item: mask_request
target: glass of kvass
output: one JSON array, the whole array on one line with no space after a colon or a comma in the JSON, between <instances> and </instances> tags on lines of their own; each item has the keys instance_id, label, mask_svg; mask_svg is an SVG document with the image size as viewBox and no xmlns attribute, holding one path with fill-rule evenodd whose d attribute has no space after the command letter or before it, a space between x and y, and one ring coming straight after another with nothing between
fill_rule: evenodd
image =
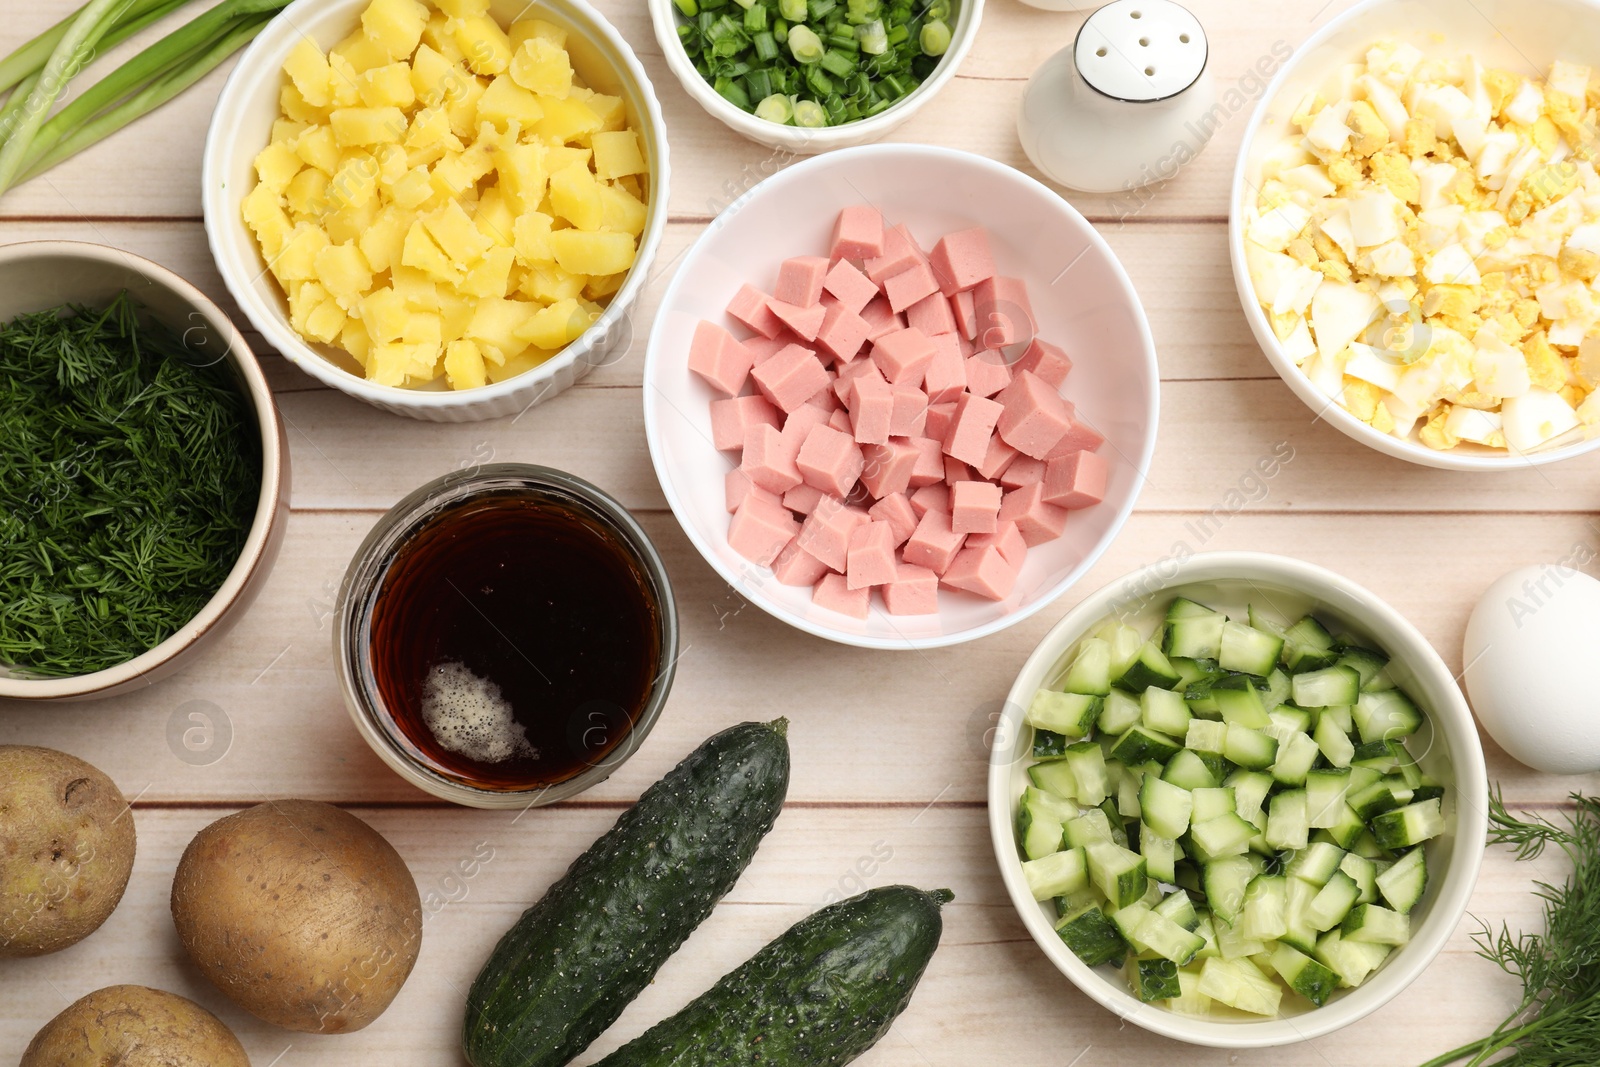
<instances>
[{"instance_id":1,"label":"glass of kvass","mask_svg":"<svg viewBox=\"0 0 1600 1067\"><path fill-rule=\"evenodd\" d=\"M524 464L492 464L450 473L414 491L386 514L363 541L339 591L335 653L346 703L363 738L400 776L435 796L468 806L491 808L538 806L570 797L605 779L637 749L659 715L673 681L678 635L675 603L663 563L646 533L627 510L597 487L564 471Z\"/></svg>"}]
</instances>

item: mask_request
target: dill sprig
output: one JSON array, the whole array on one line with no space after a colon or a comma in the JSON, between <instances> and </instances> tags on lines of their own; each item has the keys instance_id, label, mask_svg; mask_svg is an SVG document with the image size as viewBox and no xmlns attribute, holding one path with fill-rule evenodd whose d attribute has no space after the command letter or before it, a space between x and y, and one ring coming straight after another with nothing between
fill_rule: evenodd
<instances>
[{"instance_id":1,"label":"dill sprig","mask_svg":"<svg viewBox=\"0 0 1600 1067\"><path fill-rule=\"evenodd\" d=\"M223 363L188 348L175 332L144 317L125 291L100 310L74 305L19 317L0 327L0 661L33 676L81 675L126 661L154 647L190 620L219 588L237 559L255 514L260 483L260 449L251 418Z\"/></svg>"},{"instance_id":2,"label":"dill sprig","mask_svg":"<svg viewBox=\"0 0 1600 1067\"><path fill-rule=\"evenodd\" d=\"M1429 1061L1421 1067L1441 1067L1461 1061L1473 1067L1497 1057L1494 1067L1593 1067L1600 1062L1600 800L1572 794L1576 808L1563 827L1538 815L1512 816L1505 807L1499 789L1491 792L1489 843L1513 846L1519 859L1534 859L1552 845L1561 849L1572 863L1573 873L1563 886L1535 882L1535 894L1543 901L1544 933L1513 933L1504 923L1497 932L1486 924L1476 938L1479 954L1521 980L1524 994L1516 1010L1489 1035Z\"/></svg>"}]
</instances>

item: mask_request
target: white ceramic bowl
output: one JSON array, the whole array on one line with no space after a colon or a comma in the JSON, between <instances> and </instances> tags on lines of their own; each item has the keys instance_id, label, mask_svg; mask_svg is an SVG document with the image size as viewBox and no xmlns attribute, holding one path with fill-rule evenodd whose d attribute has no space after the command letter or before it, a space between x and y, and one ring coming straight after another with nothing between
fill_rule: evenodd
<instances>
[{"instance_id":1,"label":"white ceramic bowl","mask_svg":"<svg viewBox=\"0 0 1600 1067\"><path fill-rule=\"evenodd\" d=\"M221 276L250 322L286 359L323 383L392 413L437 422L475 421L519 413L565 390L591 370L625 354L632 337L631 309L643 290L668 219L669 172L668 141L660 107L644 69L621 35L586 0L543 0L535 14L567 29L574 66L593 89L622 96L650 167L648 215L633 268L601 318L577 340L539 366L513 378L476 389L452 392L442 381L421 390L378 385L337 363L351 361L336 349L306 342L289 324L286 296L268 272L260 248L242 218L242 201L254 186L253 159L269 143L272 124L278 116L283 63L294 46L307 37L327 50L355 30L370 0L297 0L271 21L242 56L218 99L204 149L202 189L206 233ZM491 13L504 25L527 14L525 0L492 0Z\"/></svg>"},{"instance_id":2,"label":"white ceramic bowl","mask_svg":"<svg viewBox=\"0 0 1600 1067\"><path fill-rule=\"evenodd\" d=\"M1115 1014L1152 1032L1194 1044L1231 1048L1267 1047L1317 1038L1363 1018L1402 991L1438 956L1464 914L1477 878L1487 830L1487 779L1480 741L1468 707L1447 667L1424 637L1390 606L1358 585L1314 565L1267 553L1209 553L1153 564L1109 584L1078 604L1047 634L1024 665L1010 691L995 734L988 779L988 801L993 844L1007 890L1030 934L1056 967L1086 994ZM1262 1020L1239 1013L1217 1019L1186 1016L1139 1000L1113 965L1090 968L1054 934L1054 907L1034 900L1025 883L1015 833L1019 799L1027 780L1032 731L1023 724L1024 710L1036 690L1057 680L1078 640L1111 615L1147 631L1155 627L1167 602L1179 594L1237 616L1250 604L1287 623L1308 612L1388 653L1394 679L1424 707L1427 722L1408 744L1422 769L1447 787L1443 805L1448 830L1425 846L1430 875L1423 900L1412 913L1413 938L1358 988L1340 993L1324 1006Z\"/></svg>"},{"instance_id":3,"label":"white ceramic bowl","mask_svg":"<svg viewBox=\"0 0 1600 1067\"><path fill-rule=\"evenodd\" d=\"M716 570L746 599L801 630L846 644L885 649L932 648L984 637L1028 617L1062 593L1093 564L1131 513L1155 444L1159 377L1149 328L1137 295L1114 254L1090 224L1058 194L1012 168L972 154L928 146L894 144L855 148L803 161L766 180L717 218L683 259L657 313L646 357L644 401L647 439L664 493L691 540ZM937 615L889 616L876 609L862 621L812 605L809 589L783 586L766 570L738 556L728 545L723 477L734 464L711 444L709 404L715 394L687 369L686 356L695 326L702 318L722 322L726 302L744 281L769 288L783 259L826 249L836 215L846 204L874 203L890 223L906 223L920 242L930 245L945 232L977 225L988 226L1000 273L1027 279L1041 336L1063 346L1075 362L1064 391L1107 440L1099 452L1112 464L1107 496L1101 504L1073 515L1063 537L1031 549L1013 594L999 602L942 592Z\"/></svg>"},{"instance_id":4,"label":"white ceramic bowl","mask_svg":"<svg viewBox=\"0 0 1600 1067\"><path fill-rule=\"evenodd\" d=\"M182 334L188 345L226 361L253 417L262 456L262 478L256 513L239 557L220 588L191 621L154 648L126 662L90 674L61 678L16 677L0 666L0 698L88 700L140 689L182 668L235 622L261 589L277 555L287 522L289 499L289 451L284 429L262 370L244 338L215 303L178 276L148 260L116 248L70 241L42 241L0 246L0 321L70 302L102 307L121 290L127 290L154 318Z\"/></svg>"},{"instance_id":5,"label":"white ceramic bowl","mask_svg":"<svg viewBox=\"0 0 1600 1067\"><path fill-rule=\"evenodd\" d=\"M1591 0L1476 0L1468 7L1455 0L1368 0L1329 22L1299 47L1270 84L1251 119L1235 172L1231 197L1229 244L1237 290L1252 330L1274 368L1310 408L1347 435L1383 453L1429 467L1478 471L1525 469L1528 465L1556 462L1600 447L1600 437L1526 453L1514 453L1465 443L1447 452L1429 449L1414 435L1405 439L1377 431L1329 399L1286 357L1255 295L1244 258L1243 207L1254 198L1264 157L1287 136L1291 113L1307 92L1326 88L1342 65L1359 60L1373 43L1383 39L1405 40L1429 55L1474 55L1486 64L1529 74L1535 65L1542 75L1555 58L1591 64L1600 52L1600 5Z\"/></svg>"},{"instance_id":6,"label":"white ceramic bowl","mask_svg":"<svg viewBox=\"0 0 1600 1067\"><path fill-rule=\"evenodd\" d=\"M677 36L678 15L672 0L646 0L658 42L669 66L689 95L707 112L740 135L768 147L797 154L810 154L867 144L883 138L929 102L952 78L977 37L985 0L950 0L955 18L951 26L951 43L935 69L913 92L879 114L843 125L819 128L804 128L767 122L725 100L696 69Z\"/></svg>"}]
</instances>

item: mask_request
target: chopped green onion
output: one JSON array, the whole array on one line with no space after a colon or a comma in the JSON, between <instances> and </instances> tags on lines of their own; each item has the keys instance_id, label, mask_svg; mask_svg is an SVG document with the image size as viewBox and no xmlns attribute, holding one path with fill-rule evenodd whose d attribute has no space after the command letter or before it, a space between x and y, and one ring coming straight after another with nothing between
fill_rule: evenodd
<instances>
[{"instance_id":1,"label":"chopped green onion","mask_svg":"<svg viewBox=\"0 0 1600 1067\"><path fill-rule=\"evenodd\" d=\"M746 90L748 98L757 100L764 99L774 94L775 88L773 84L770 72L763 67L750 72L746 79Z\"/></svg>"},{"instance_id":2,"label":"chopped green onion","mask_svg":"<svg viewBox=\"0 0 1600 1067\"><path fill-rule=\"evenodd\" d=\"M752 42L759 59L765 62L769 62L778 56L779 51L776 41L772 33L764 31L753 35Z\"/></svg>"},{"instance_id":3,"label":"chopped green onion","mask_svg":"<svg viewBox=\"0 0 1600 1067\"><path fill-rule=\"evenodd\" d=\"M717 92L731 103L743 110L749 110L750 103L747 95L738 83L727 77L719 77L713 86Z\"/></svg>"},{"instance_id":4,"label":"chopped green onion","mask_svg":"<svg viewBox=\"0 0 1600 1067\"><path fill-rule=\"evenodd\" d=\"M857 28L857 32L861 51L870 55L880 55L886 52L889 46L887 33L881 20L875 20Z\"/></svg>"},{"instance_id":5,"label":"chopped green onion","mask_svg":"<svg viewBox=\"0 0 1600 1067\"><path fill-rule=\"evenodd\" d=\"M743 27L746 32L752 35L766 30L768 26L768 10L764 5L754 4L746 10L743 22Z\"/></svg>"},{"instance_id":6,"label":"chopped green onion","mask_svg":"<svg viewBox=\"0 0 1600 1067\"><path fill-rule=\"evenodd\" d=\"M919 39L920 48L925 56L942 56L949 48L952 35L949 27L945 22L936 20L927 23L922 27Z\"/></svg>"},{"instance_id":7,"label":"chopped green onion","mask_svg":"<svg viewBox=\"0 0 1600 1067\"><path fill-rule=\"evenodd\" d=\"M835 50L830 50L825 53L820 61L820 66L830 73L840 77L848 77L856 68L856 63L854 59Z\"/></svg>"},{"instance_id":8,"label":"chopped green onion","mask_svg":"<svg viewBox=\"0 0 1600 1067\"><path fill-rule=\"evenodd\" d=\"M757 105L754 113L757 117L767 121L782 125L788 124L794 115L794 106L786 95L774 94L766 97Z\"/></svg>"},{"instance_id":9,"label":"chopped green onion","mask_svg":"<svg viewBox=\"0 0 1600 1067\"><path fill-rule=\"evenodd\" d=\"M794 105L794 121L797 126L809 128L819 128L828 125L826 112L820 104L811 100L799 100Z\"/></svg>"},{"instance_id":10,"label":"chopped green onion","mask_svg":"<svg viewBox=\"0 0 1600 1067\"><path fill-rule=\"evenodd\" d=\"M808 11L806 0L778 0L778 10L782 18L792 23L802 23L808 18Z\"/></svg>"},{"instance_id":11,"label":"chopped green onion","mask_svg":"<svg viewBox=\"0 0 1600 1067\"><path fill-rule=\"evenodd\" d=\"M951 10L948 0L932 0L923 13L924 18L931 21L948 19Z\"/></svg>"},{"instance_id":12,"label":"chopped green onion","mask_svg":"<svg viewBox=\"0 0 1600 1067\"><path fill-rule=\"evenodd\" d=\"M699 13L699 7L696 0L673 0L674 5L685 17L693 17Z\"/></svg>"},{"instance_id":13,"label":"chopped green onion","mask_svg":"<svg viewBox=\"0 0 1600 1067\"><path fill-rule=\"evenodd\" d=\"M837 0L809 0L808 6L810 14L810 20L819 22L825 19L837 6Z\"/></svg>"},{"instance_id":14,"label":"chopped green onion","mask_svg":"<svg viewBox=\"0 0 1600 1067\"><path fill-rule=\"evenodd\" d=\"M822 42L816 33L806 25L796 25L790 29L787 40L788 47L796 62L803 64L813 64L820 61L824 53Z\"/></svg>"}]
</instances>

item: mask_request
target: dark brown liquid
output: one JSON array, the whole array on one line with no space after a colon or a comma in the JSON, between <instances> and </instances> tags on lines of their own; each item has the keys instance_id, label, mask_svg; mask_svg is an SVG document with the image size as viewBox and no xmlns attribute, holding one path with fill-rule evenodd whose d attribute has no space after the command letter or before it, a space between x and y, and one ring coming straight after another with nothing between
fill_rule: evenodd
<instances>
[{"instance_id":1,"label":"dark brown liquid","mask_svg":"<svg viewBox=\"0 0 1600 1067\"><path fill-rule=\"evenodd\" d=\"M660 627L652 584L628 543L584 503L527 491L477 497L434 516L407 542L384 577L374 602L371 623L372 668L379 692L404 742L423 763L447 777L484 789L513 790L559 783L603 761L622 744L645 707L661 664ZM482 759L445 746L437 735L439 703L428 703L443 677L458 678L467 673L495 687L526 739Z\"/></svg>"}]
</instances>

